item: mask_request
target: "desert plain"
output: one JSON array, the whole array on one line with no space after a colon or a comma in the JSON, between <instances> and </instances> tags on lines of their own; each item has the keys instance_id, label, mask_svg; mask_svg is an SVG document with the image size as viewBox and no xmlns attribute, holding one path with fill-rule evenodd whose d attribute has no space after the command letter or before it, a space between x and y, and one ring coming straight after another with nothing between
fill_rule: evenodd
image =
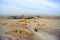
<instances>
[{"instance_id":1,"label":"desert plain","mask_svg":"<svg viewBox=\"0 0 60 40\"><path fill-rule=\"evenodd\" d=\"M34 18L30 19L2 19L1 17L0 22L0 40L60 40L60 19L50 19L42 18L38 18L32 19Z\"/></svg>"}]
</instances>

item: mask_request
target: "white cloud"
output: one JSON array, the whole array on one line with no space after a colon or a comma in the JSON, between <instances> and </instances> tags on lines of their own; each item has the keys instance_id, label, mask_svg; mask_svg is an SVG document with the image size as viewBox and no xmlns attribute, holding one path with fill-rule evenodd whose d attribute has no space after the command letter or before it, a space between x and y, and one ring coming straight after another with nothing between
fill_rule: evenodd
<instances>
[{"instance_id":1,"label":"white cloud","mask_svg":"<svg viewBox=\"0 0 60 40\"><path fill-rule=\"evenodd\" d=\"M36 7L47 6L52 7L56 7L56 4L50 2L45 0L46 1L42 0L2 0L5 2L9 4L19 5L20 7L20 5L24 6L28 6L33 7L31 6Z\"/></svg>"},{"instance_id":2,"label":"white cloud","mask_svg":"<svg viewBox=\"0 0 60 40\"><path fill-rule=\"evenodd\" d=\"M52 14L53 13L53 14L56 13L60 11L60 8L59 5L57 3L51 2L47 0L2 0L3 3L5 3L5 5L3 4L2 8L3 7L3 10L7 10L7 11L10 10L12 12L15 11L16 13L17 11L19 12L19 11L26 11L27 12L28 11L28 12L40 12L40 13L45 13L45 14L48 14L49 13L49 14ZM2 9L0 9L1 11ZM9 9L7 10L7 9ZM12 11L12 10L14 10ZM20 10L18 11L18 10Z\"/></svg>"}]
</instances>

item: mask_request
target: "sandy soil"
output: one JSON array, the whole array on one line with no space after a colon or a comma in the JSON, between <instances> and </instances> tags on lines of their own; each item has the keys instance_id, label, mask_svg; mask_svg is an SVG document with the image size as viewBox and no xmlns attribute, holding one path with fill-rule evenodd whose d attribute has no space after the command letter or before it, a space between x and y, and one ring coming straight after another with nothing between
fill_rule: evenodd
<instances>
[{"instance_id":1,"label":"sandy soil","mask_svg":"<svg viewBox=\"0 0 60 40\"><path fill-rule=\"evenodd\" d=\"M60 18L59 20L55 19L1 19L0 22L0 31L2 38L1 40L9 40L11 39L7 39L6 35L7 36L8 35L9 38L12 38L11 40L55 40L59 40L60 34ZM23 39L24 37L25 35L26 37L26 33L28 37L27 37L24 39ZM22 33L19 33L21 30L22 28ZM22 37L21 39L21 35L23 35ZM19 29L20 31L18 31ZM13 31L13 29L14 29L14 30ZM23 30L24 30L24 31L23 32ZM6 33L7 33L8 34L6 34ZM13 34L14 34L14 35L13 36ZM29 35L28 36L28 34L29 34ZM9 37L9 36L10 36L11 37ZM19 38L16 38L17 37Z\"/></svg>"}]
</instances>

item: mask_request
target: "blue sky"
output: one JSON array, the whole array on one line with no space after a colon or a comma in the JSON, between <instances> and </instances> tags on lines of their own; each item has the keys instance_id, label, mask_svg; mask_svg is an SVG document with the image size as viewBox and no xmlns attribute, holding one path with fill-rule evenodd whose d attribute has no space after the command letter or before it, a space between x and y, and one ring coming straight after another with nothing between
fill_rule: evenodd
<instances>
[{"instance_id":1,"label":"blue sky","mask_svg":"<svg viewBox=\"0 0 60 40\"><path fill-rule=\"evenodd\" d=\"M0 15L23 15L21 14L28 15L45 15L52 16L50 15L55 16L60 16L60 0L0 0Z\"/></svg>"}]
</instances>

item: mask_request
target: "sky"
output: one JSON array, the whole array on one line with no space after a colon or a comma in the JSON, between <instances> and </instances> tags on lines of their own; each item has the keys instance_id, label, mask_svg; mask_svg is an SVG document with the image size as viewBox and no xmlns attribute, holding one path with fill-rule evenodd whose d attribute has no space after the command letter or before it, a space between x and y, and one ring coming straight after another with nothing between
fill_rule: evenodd
<instances>
[{"instance_id":1,"label":"sky","mask_svg":"<svg viewBox=\"0 0 60 40\"><path fill-rule=\"evenodd\" d=\"M0 15L41 15L54 16L60 16L60 0L0 0Z\"/></svg>"}]
</instances>

